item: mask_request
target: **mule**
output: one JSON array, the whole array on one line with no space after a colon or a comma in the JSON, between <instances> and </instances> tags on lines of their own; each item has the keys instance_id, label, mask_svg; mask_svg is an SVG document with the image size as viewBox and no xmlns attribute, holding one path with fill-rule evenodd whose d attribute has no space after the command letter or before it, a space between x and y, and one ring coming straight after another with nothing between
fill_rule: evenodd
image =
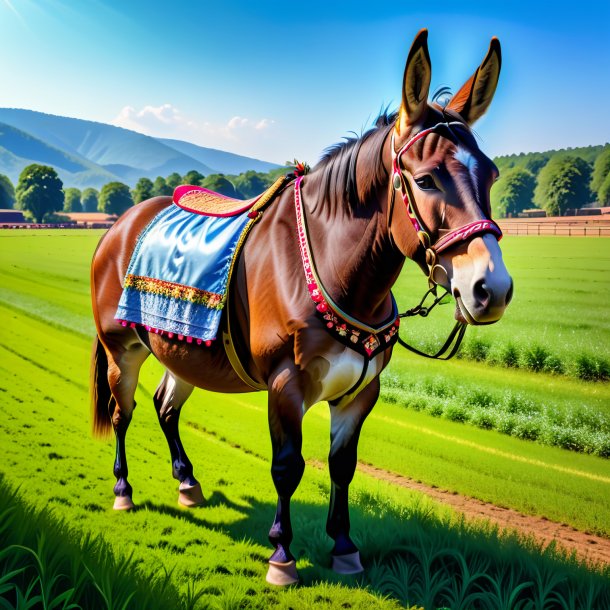
<instances>
[{"instance_id":1,"label":"mule","mask_svg":"<svg viewBox=\"0 0 610 610\"><path fill-rule=\"evenodd\" d=\"M456 319L468 324L490 324L500 319L512 296L512 281L503 262L498 242L501 232L490 218L490 189L499 172L479 148L469 126L487 110L496 89L501 65L500 43L494 37L482 65L444 107L428 100L431 72L426 29L415 37L406 62L400 108L395 114L383 114L369 132L330 148L309 174L288 180L251 232L236 264L223 317L231 338L204 346L121 324L115 318L123 280L138 236L151 220L173 202L171 197L155 197L128 210L101 240L92 263L91 279L93 308L97 332L92 361L94 431L100 435L115 430L115 509L134 507L125 453L125 436L132 418L139 368L151 353L166 369L154 396L154 405L169 446L174 476L179 482L179 502L190 507L203 503L202 491L178 434L181 408L195 387L220 392L268 391L268 417L272 446L271 474L278 496L276 513L268 536L273 547L267 579L276 585L297 582L289 502L303 475L302 420L309 406L327 400L331 419L329 466L331 489L326 531L333 540L332 563L337 573L361 572L360 554L350 535L348 492L356 467L359 434L380 393L379 376L391 358L398 323L396 307L391 291L407 257L417 262L433 284L444 286L456 299Z\"/></svg>"}]
</instances>

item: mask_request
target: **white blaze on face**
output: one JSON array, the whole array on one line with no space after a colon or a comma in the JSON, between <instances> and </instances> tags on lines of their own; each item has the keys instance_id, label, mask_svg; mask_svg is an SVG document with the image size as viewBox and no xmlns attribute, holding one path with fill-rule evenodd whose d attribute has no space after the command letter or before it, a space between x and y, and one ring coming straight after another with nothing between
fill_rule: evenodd
<instances>
[{"instance_id":1,"label":"white blaze on face","mask_svg":"<svg viewBox=\"0 0 610 610\"><path fill-rule=\"evenodd\" d=\"M476 157L467 149L462 146L458 146L457 150L454 155L454 158L468 170L475 195L478 199L478 189L476 176L476 172L478 163Z\"/></svg>"}]
</instances>

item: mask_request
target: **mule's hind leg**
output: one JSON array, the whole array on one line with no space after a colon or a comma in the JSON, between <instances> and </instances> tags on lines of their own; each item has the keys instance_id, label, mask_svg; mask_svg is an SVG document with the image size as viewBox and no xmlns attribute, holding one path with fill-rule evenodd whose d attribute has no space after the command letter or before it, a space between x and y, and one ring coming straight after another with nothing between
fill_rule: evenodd
<instances>
[{"instance_id":1,"label":"mule's hind leg","mask_svg":"<svg viewBox=\"0 0 610 610\"><path fill-rule=\"evenodd\" d=\"M120 510L130 509L134 507L132 499L133 490L127 479L128 473L125 446L125 439L135 405L134 399L140 367L150 352L140 345L133 345L128 348L122 346L116 349L110 345L108 351L108 381L114 400L114 409L111 414L111 418L116 438L116 454L114 466L114 472L117 482L114 488L115 497L114 508Z\"/></svg>"},{"instance_id":2,"label":"mule's hind leg","mask_svg":"<svg viewBox=\"0 0 610 610\"><path fill-rule=\"evenodd\" d=\"M295 371L288 366L272 379L269 392L269 422L272 444L272 477L278 496L278 502L275 518L269 534L269 540L276 549L269 561L268 582L277 585L286 585L298 582L295 559L289 549L293 536L290 514L290 501L302 477L305 463L301 454L302 436L303 398Z\"/></svg>"},{"instance_id":3,"label":"mule's hind leg","mask_svg":"<svg viewBox=\"0 0 610 610\"><path fill-rule=\"evenodd\" d=\"M350 525L348 499L348 490L354 475L357 463L357 448L360 432L365 419L374 406L379 394L379 380L375 379L350 403L341 407L330 404L331 422L331 446L329 456L329 466L331 481L331 496L326 529L328 534L335 542L332 552L332 566L334 571L343 574L355 574L363 571L358 550L350 537Z\"/></svg>"},{"instance_id":4,"label":"mule's hind leg","mask_svg":"<svg viewBox=\"0 0 610 610\"><path fill-rule=\"evenodd\" d=\"M200 484L193 476L193 466L187 456L179 435L179 425L180 409L193 391L193 386L183 381L168 371L166 371L156 391L154 398L154 403L160 424L168 443L171 456L173 477L180 482L179 493L179 504L190 507L202 505L204 500Z\"/></svg>"}]
</instances>

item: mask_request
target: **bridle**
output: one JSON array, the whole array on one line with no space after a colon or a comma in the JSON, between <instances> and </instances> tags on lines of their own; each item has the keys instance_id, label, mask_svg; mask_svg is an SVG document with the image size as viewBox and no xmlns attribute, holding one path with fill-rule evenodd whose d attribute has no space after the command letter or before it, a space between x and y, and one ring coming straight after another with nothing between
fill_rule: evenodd
<instances>
[{"instance_id":1,"label":"bridle","mask_svg":"<svg viewBox=\"0 0 610 610\"><path fill-rule=\"evenodd\" d=\"M501 228L490 218L484 218L445 232L432 244L431 234L419 214L411 188L400 163L402 156L417 142L431 133L437 132L443 128L453 134L451 126L465 126L460 121L443 121L414 135L396 152L395 145L395 136L396 130L392 128L391 144L392 166L391 199L388 208L388 230L391 229L396 193L400 192L409 220L419 238L419 247L424 253L425 266L427 267L429 288L417 306L399 314L400 318L405 317L420 316L424 317L449 294L449 290L437 297L438 282L434 280L435 270L440 269L448 277L447 271L439 262L439 254L478 235L492 233L500 240L502 236ZM430 358L448 360L456 354L468 325L458 320L445 343L435 354L427 354L408 344L398 336L398 341L402 346L419 355ZM435 297L430 306L423 305L430 294Z\"/></svg>"}]
</instances>

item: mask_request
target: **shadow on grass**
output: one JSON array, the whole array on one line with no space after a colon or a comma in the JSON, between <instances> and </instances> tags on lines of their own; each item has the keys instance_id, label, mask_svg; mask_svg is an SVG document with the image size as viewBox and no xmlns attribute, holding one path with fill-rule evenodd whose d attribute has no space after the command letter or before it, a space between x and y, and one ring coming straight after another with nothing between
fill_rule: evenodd
<instances>
[{"instance_id":1,"label":"shadow on grass","mask_svg":"<svg viewBox=\"0 0 610 610\"><path fill-rule=\"evenodd\" d=\"M493 528L483 529L461 522L441 521L430 509L416 506L402 508L390 505L384 497L361 492L353 498L351 507L352 537L360 549L366 572L356 577L339 576L330 570L330 552L332 542L325 533L327 507L318 504L293 501L291 509L295 539L291 548L298 560L299 572L304 586L322 583L339 583L350 588L367 589L382 596L390 596L408 607L414 604L429 609L438 607L499 610L517 608L557 608L561 609L610 607L610 566L588 566L552 546L544 548L530 539L520 539L513 535L504 535ZM241 515L221 523L212 523L205 519L206 506L191 511L147 502L145 509L186 520L195 526L221 531L237 543L245 541L266 547L273 552L266 536L274 516L275 505L252 497L240 498L239 504L218 491L214 491L206 507L225 506Z\"/></svg>"}]
</instances>

